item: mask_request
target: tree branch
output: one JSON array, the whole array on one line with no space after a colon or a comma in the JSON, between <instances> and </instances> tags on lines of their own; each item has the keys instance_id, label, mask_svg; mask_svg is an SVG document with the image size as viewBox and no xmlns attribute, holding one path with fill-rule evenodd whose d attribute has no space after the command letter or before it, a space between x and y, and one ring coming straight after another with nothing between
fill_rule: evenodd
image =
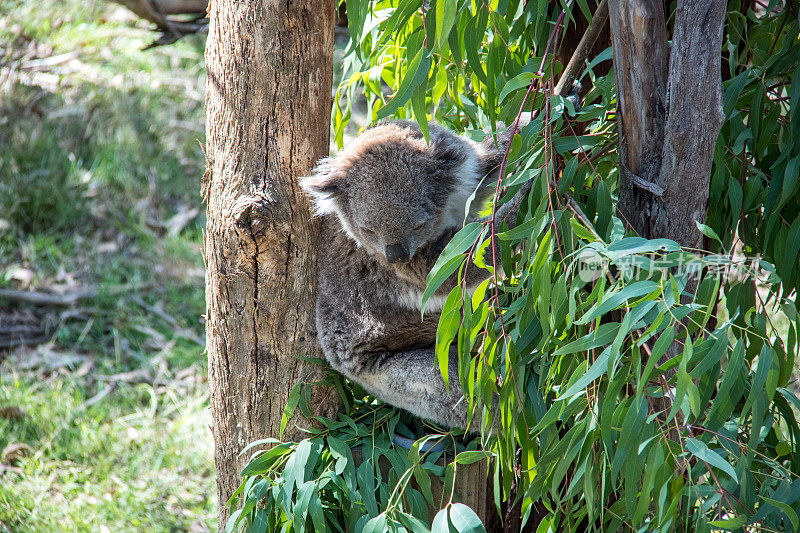
<instances>
[{"instance_id":1,"label":"tree branch","mask_svg":"<svg viewBox=\"0 0 800 533\"><path fill-rule=\"evenodd\" d=\"M602 0L595 11L589 27L584 34L564 70L554 90L554 94L561 95L565 91L570 92L573 83L578 76L588 56L607 21L609 12L607 0Z\"/></svg>"}]
</instances>

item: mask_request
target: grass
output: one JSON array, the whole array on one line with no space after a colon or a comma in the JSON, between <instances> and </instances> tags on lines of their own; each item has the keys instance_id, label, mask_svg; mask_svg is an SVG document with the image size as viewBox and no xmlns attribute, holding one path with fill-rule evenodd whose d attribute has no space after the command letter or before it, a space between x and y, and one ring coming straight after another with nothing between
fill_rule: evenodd
<instances>
[{"instance_id":1,"label":"grass","mask_svg":"<svg viewBox=\"0 0 800 533\"><path fill-rule=\"evenodd\" d=\"M69 308L36 307L0 299L0 325L19 319L45 327L48 343L0 351L0 450L6 450L0 458L0 531L202 531L215 529L216 498L203 347L203 262L200 254L204 221L199 190L203 167L204 93L203 40L198 37L148 51L141 49L155 38L146 25L113 3L97 0L21 0L0 4L0 287L60 292L93 289L98 294ZM200 208L200 213L185 225L174 222ZM44 66L39 59L59 58Z\"/></svg>"}]
</instances>

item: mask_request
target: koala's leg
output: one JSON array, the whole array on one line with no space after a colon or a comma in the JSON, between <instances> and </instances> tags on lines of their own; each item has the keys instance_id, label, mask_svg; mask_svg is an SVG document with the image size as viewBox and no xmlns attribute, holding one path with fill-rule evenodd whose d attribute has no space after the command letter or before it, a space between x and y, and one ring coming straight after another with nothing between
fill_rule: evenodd
<instances>
[{"instance_id":1,"label":"koala's leg","mask_svg":"<svg viewBox=\"0 0 800 533\"><path fill-rule=\"evenodd\" d=\"M360 384L368 391L384 401L404 409L420 417L450 427L466 428L467 419L467 408L458 378L458 366L456 354L451 352L449 359L449 390L445 385L438 366L433 349L418 349L406 351L377 353L370 355L358 369L343 368L343 373Z\"/></svg>"}]
</instances>

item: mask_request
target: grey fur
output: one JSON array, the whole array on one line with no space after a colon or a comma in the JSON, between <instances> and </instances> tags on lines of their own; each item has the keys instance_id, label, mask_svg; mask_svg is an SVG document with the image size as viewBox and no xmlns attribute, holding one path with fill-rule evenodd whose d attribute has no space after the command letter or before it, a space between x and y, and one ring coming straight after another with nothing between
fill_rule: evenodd
<instances>
[{"instance_id":1,"label":"grey fur","mask_svg":"<svg viewBox=\"0 0 800 533\"><path fill-rule=\"evenodd\" d=\"M453 275L428 302L424 319L420 318L421 296L426 287L425 278L446 244L463 225L466 200L477 189L470 219L491 195L508 134L478 144L431 123L429 146L415 122L391 121L366 130L338 155L322 160L311 177L302 178L301 185L314 199L318 213L324 217L320 236L317 317L318 334L325 355L332 367L384 401L446 426L466 427L466 407L457 405L463 397L457 378L457 358L451 353L449 392L445 387L437 365L433 349L441 305L455 282ZM513 227L523 192L498 214ZM474 286L486 279L486 271L473 266L467 269L468 284Z\"/></svg>"}]
</instances>

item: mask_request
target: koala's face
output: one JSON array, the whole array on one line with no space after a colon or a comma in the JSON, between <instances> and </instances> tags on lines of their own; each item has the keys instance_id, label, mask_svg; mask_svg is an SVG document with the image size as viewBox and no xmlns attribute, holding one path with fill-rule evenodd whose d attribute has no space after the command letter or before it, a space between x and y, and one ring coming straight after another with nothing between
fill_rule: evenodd
<instances>
[{"instance_id":1,"label":"koala's face","mask_svg":"<svg viewBox=\"0 0 800 533\"><path fill-rule=\"evenodd\" d=\"M396 147L374 146L370 151L354 162L348 173L349 191L339 199L337 212L345 230L370 252L383 255L389 263L410 261L419 247L439 237L443 229L443 207L446 202L449 185L444 179L432 180L438 170L430 165L430 161L413 148L398 151Z\"/></svg>"},{"instance_id":2,"label":"koala's face","mask_svg":"<svg viewBox=\"0 0 800 533\"><path fill-rule=\"evenodd\" d=\"M318 213L336 213L346 233L373 255L382 257L390 263L404 263L410 261L421 247L438 239L446 230L463 223L465 202L483 178L479 147L437 126L431 125L429 146L414 123L394 122L381 125L366 131L341 153L320 163L315 174L300 181L303 188L314 195Z\"/></svg>"}]
</instances>

